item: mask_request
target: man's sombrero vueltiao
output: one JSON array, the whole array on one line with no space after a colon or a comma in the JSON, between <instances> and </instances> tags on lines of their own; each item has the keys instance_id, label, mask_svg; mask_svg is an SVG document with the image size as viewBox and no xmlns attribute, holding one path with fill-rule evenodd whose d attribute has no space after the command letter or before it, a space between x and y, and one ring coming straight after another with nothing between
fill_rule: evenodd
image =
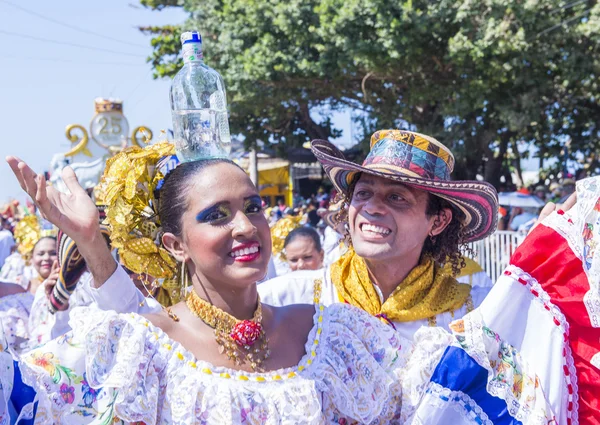
<instances>
[{"instance_id":1,"label":"man's sombrero vueltiao","mask_svg":"<svg viewBox=\"0 0 600 425\"><path fill-rule=\"evenodd\" d=\"M497 224L498 202L497 193L493 186L485 182L473 181L452 181L450 175L454 166L454 157L448 148L432 137L406 130L380 130L371 135L370 151L362 165L355 164L346 160L342 152L331 143L323 140L314 140L311 147L313 152L337 190L347 196L351 185L359 173L365 173L396 181L419 190L423 190L442 198L463 213L462 222L467 243L482 239L495 231Z\"/></svg>"}]
</instances>

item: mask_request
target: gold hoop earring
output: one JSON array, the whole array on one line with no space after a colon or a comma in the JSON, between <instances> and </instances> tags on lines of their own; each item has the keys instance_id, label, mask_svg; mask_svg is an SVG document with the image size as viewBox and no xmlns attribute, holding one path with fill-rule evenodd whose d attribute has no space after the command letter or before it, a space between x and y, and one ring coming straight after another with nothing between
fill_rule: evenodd
<instances>
[{"instance_id":1,"label":"gold hoop earring","mask_svg":"<svg viewBox=\"0 0 600 425\"><path fill-rule=\"evenodd\" d=\"M187 293L187 287L189 283L187 273L185 262L182 262L180 272L178 278L180 286L180 300L185 300ZM171 306L167 308L163 307L166 311L169 317L176 322L180 322L178 316L172 312ZM176 294L176 289L174 289L172 294Z\"/></svg>"},{"instance_id":2,"label":"gold hoop earring","mask_svg":"<svg viewBox=\"0 0 600 425\"><path fill-rule=\"evenodd\" d=\"M179 279L180 277L180 300L184 301L186 299L187 295L187 289L189 285L189 277L187 269L186 262L182 261L181 265L180 274Z\"/></svg>"}]
</instances>

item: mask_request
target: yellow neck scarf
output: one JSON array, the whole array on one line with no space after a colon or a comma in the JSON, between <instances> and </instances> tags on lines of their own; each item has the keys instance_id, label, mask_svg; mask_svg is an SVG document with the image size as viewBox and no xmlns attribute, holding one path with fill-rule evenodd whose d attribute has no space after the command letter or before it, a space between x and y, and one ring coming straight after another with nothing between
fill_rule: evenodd
<instances>
[{"instance_id":1,"label":"yellow neck scarf","mask_svg":"<svg viewBox=\"0 0 600 425\"><path fill-rule=\"evenodd\" d=\"M429 257L425 257L396 288L387 300L382 305L379 296L370 278L365 261L351 249L331 266L331 277L341 300L358 307L375 316L383 316L392 322L407 322L432 318L441 313L454 311L464 305L470 293L470 286L458 283L454 278L447 274Z\"/></svg>"}]
</instances>

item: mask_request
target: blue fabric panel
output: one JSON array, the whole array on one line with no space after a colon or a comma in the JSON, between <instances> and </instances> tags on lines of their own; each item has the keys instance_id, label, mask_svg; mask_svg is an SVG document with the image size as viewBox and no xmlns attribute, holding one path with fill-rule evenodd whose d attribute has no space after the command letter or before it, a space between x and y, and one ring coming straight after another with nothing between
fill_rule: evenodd
<instances>
[{"instance_id":1,"label":"blue fabric panel","mask_svg":"<svg viewBox=\"0 0 600 425\"><path fill-rule=\"evenodd\" d=\"M23 383L21 374L18 362L14 361L14 373L13 388L10 399L17 413L18 412L19 414L24 406L34 401L36 394L35 390L31 387ZM31 419L32 420L23 420L19 421L18 425L33 425L35 420ZM37 408L37 401L34 406L34 419Z\"/></svg>"},{"instance_id":2,"label":"blue fabric panel","mask_svg":"<svg viewBox=\"0 0 600 425\"><path fill-rule=\"evenodd\" d=\"M450 346L446 350L437 366L431 379L431 381L451 390L456 391L460 391L469 396L487 415L492 422L496 425L522 425L522 423L510 415L505 401L488 393L486 389L488 374L487 370L482 367L463 350L457 347Z\"/></svg>"}]
</instances>

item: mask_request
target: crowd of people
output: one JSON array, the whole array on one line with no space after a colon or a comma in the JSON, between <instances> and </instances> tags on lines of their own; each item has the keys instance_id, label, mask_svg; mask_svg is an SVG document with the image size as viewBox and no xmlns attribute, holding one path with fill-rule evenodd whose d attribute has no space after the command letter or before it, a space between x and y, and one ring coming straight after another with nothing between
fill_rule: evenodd
<instances>
[{"instance_id":1,"label":"crowd of people","mask_svg":"<svg viewBox=\"0 0 600 425\"><path fill-rule=\"evenodd\" d=\"M331 195L322 190L308 201L296 198L289 208L282 200L269 209L246 173L234 162L221 158L183 162L163 177L157 164L174 149L168 142L124 149L109 162L94 200L78 183L73 171L66 167L62 176L70 193L60 193L19 158L7 157L8 164L38 210L13 219L14 229L3 219L2 248L7 253L0 280L0 423L265 424L553 424L600 423L600 263L594 254L600 235L600 183L595 177L578 182L577 195L546 205L501 278L493 284L478 264L468 258L465 245L490 236L502 222L496 189L484 182L451 180L455 160L448 148L430 136L403 130L381 130L372 135L370 152L362 164L350 163L332 143L316 140L311 146L335 190ZM509 225L526 219L514 210Z\"/></svg>"},{"instance_id":2,"label":"crowd of people","mask_svg":"<svg viewBox=\"0 0 600 425\"><path fill-rule=\"evenodd\" d=\"M566 177L558 181L551 182L549 185L544 184L532 185L518 189L513 185L509 185L503 184L499 189L499 193L516 193L520 195L525 199L529 197L539 200L540 206L531 206L531 202L521 203L508 200L504 202L500 199L499 217L498 230L505 230L526 233L532 228L538 217L544 203L551 202L559 205L565 203L569 197L575 192L576 182L572 177Z\"/></svg>"}]
</instances>

